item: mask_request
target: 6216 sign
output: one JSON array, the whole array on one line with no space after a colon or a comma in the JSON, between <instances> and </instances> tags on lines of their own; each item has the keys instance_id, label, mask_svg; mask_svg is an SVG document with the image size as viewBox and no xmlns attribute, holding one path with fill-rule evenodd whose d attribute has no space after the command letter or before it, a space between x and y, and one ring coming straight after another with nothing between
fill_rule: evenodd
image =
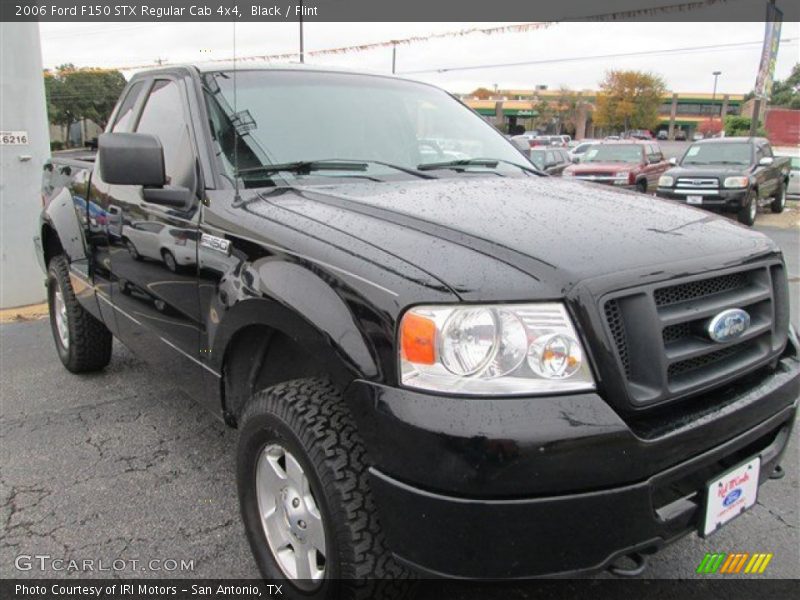
<instances>
[{"instance_id":1,"label":"6216 sign","mask_svg":"<svg viewBox=\"0 0 800 600\"><path fill-rule=\"evenodd\" d=\"M27 131L0 131L0 145L28 145L28 135Z\"/></svg>"}]
</instances>

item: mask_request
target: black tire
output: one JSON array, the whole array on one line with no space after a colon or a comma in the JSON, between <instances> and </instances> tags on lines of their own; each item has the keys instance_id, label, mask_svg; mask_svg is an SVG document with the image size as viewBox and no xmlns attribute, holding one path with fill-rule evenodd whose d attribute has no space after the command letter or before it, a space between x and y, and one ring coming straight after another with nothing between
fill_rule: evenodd
<instances>
[{"instance_id":1,"label":"black tire","mask_svg":"<svg viewBox=\"0 0 800 600\"><path fill-rule=\"evenodd\" d=\"M643 179L636 183L636 190L640 193L646 194L647 192L647 181Z\"/></svg>"},{"instance_id":2,"label":"black tire","mask_svg":"<svg viewBox=\"0 0 800 600\"><path fill-rule=\"evenodd\" d=\"M138 261L142 260L142 258L135 246L129 239L124 239L124 243L130 255L133 259Z\"/></svg>"},{"instance_id":3,"label":"black tire","mask_svg":"<svg viewBox=\"0 0 800 600\"><path fill-rule=\"evenodd\" d=\"M237 459L237 479L241 513L253 555L264 579L283 582L283 596L290 598L338 600L404 598L409 593L413 579L407 569L398 564L386 548L369 485L365 452L358 433L338 390L329 381L318 379L303 379L280 384L255 394L242 414ZM256 468L261 451L270 444L279 444L291 452L307 475L324 524L326 550L324 579L315 589L309 582L292 581L285 576L269 547L260 516L256 491Z\"/></svg>"},{"instance_id":4,"label":"black tire","mask_svg":"<svg viewBox=\"0 0 800 600\"><path fill-rule=\"evenodd\" d=\"M168 270L174 273L178 272L178 265L174 255L168 250L164 249L162 252L162 258Z\"/></svg>"},{"instance_id":5,"label":"black tire","mask_svg":"<svg viewBox=\"0 0 800 600\"><path fill-rule=\"evenodd\" d=\"M743 204L737 215L738 222L751 227L755 222L758 209L758 198L756 192L750 189Z\"/></svg>"},{"instance_id":6,"label":"black tire","mask_svg":"<svg viewBox=\"0 0 800 600\"><path fill-rule=\"evenodd\" d=\"M785 181L781 180L779 187L775 196L770 206L772 212L778 214L783 212L786 204L786 186Z\"/></svg>"},{"instance_id":7,"label":"black tire","mask_svg":"<svg viewBox=\"0 0 800 600\"><path fill-rule=\"evenodd\" d=\"M57 351L62 362L67 369L74 373L97 371L107 366L111 359L113 338L107 327L82 307L76 298L69 277L69 267L65 255L57 255L50 260L47 279L48 299L51 327ZM68 335L67 346L62 342L57 325L55 301L57 291L60 291L65 306Z\"/></svg>"}]
</instances>

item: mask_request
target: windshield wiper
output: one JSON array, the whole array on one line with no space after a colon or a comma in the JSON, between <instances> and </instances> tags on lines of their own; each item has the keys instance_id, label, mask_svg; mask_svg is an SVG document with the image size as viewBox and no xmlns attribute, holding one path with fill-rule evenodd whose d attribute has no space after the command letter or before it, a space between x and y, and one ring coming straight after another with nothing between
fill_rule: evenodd
<instances>
[{"instance_id":1,"label":"windshield wiper","mask_svg":"<svg viewBox=\"0 0 800 600\"><path fill-rule=\"evenodd\" d=\"M377 160L371 160L323 159L325 160L300 161L262 165L238 170L237 175L254 173L267 174L282 172L289 172L302 175L306 175L316 171L339 171L362 172L367 170L370 164L382 165L420 178L431 179L436 178L414 169Z\"/></svg>"},{"instance_id":2,"label":"windshield wiper","mask_svg":"<svg viewBox=\"0 0 800 600\"><path fill-rule=\"evenodd\" d=\"M721 160L723 161L711 161L709 164L734 165L745 166L747 166L747 163L744 163L737 161Z\"/></svg>"},{"instance_id":3,"label":"windshield wiper","mask_svg":"<svg viewBox=\"0 0 800 600\"><path fill-rule=\"evenodd\" d=\"M495 169L501 163L507 164L518 168L524 171L536 174L542 176L546 175L532 166L528 167L509 160L492 158L472 158L470 159L460 159L451 161L430 163L425 163L418 165L417 169L421 171L445 169L463 170L464 167L475 166L480 166Z\"/></svg>"}]
</instances>

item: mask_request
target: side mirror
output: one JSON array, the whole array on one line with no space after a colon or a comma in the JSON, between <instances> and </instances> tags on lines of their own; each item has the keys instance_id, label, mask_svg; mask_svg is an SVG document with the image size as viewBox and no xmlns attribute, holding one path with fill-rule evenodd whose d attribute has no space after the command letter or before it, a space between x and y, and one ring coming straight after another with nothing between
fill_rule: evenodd
<instances>
[{"instance_id":1,"label":"side mirror","mask_svg":"<svg viewBox=\"0 0 800 600\"><path fill-rule=\"evenodd\" d=\"M143 199L147 202L160 205L167 206L183 210L188 210L191 206L194 200L194 193L189 188L177 186L167 186L159 188L144 187L142 190Z\"/></svg>"},{"instance_id":2,"label":"side mirror","mask_svg":"<svg viewBox=\"0 0 800 600\"><path fill-rule=\"evenodd\" d=\"M670 165L675 166L679 165L678 164L678 161L676 157L671 157L668 161Z\"/></svg>"},{"instance_id":3,"label":"side mirror","mask_svg":"<svg viewBox=\"0 0 800 600\"><path fill-rule=\"evenodd\" d=\"M761 166L768 166L772 165L774 161L772 157L763 157L759 160L758 165Z\"/></svg>"},{"instance_id":4,"label":"side mirror","mask_svg":"<svg viewBox=\"0 0 800 600\"><path fill-rule=\"evenodd\" d=\"M105 133L98 138L98 161L101 177L106 183L118 185L129 185L163 187L166 181L163 152L161 144L157 137L149 134L135 133Z\"/></svg>"}]
</instances>

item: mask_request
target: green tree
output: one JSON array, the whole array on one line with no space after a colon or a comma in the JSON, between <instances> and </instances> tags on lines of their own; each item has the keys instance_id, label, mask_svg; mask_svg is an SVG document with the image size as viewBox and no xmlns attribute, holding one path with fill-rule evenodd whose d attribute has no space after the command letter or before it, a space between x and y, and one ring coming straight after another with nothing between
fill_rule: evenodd
<instances>
[{"instance_id":1,"label":"green tree","mask_svg":"<svg viewBox=\"0 0 800 600\"><path fill-rule=\"evenodd\" d=\"M65 64L57 67L55 71L44 70L44 79L49 121L64 128L67 133L72 123L85 119L93 120L101 128L105 127L119 97L126 84L125 79L119 71L100 69L77 69L71 64Z\"/></svg>"},{"instance_id":2,"label":"green tree","mask_svg":"<svg viewBox=\"0 0 800 600\"><path fill-rule=\"evenodd\" d=\"M791 73L787 79L780 81L776 81L773 83L770 101L770 105L778 107L782 107L794 109L800 109L800 62L794 65Z\"/></svg>"},{"instance_id":3,"label":"green tree","mask_svg":"<svg viewBox=\"0 0 800 600\"><path fill-rule=\"evenodd\" d=\"M640 129L652 130L656 128L659 122L658 111L666 91L666 84L660 76L650 73L638 71L625 71L613 70L608 72L601 84L596 103L596 109L593 118L597 125L604 128L619 130Z\"/></svg>"}]
</instances>

